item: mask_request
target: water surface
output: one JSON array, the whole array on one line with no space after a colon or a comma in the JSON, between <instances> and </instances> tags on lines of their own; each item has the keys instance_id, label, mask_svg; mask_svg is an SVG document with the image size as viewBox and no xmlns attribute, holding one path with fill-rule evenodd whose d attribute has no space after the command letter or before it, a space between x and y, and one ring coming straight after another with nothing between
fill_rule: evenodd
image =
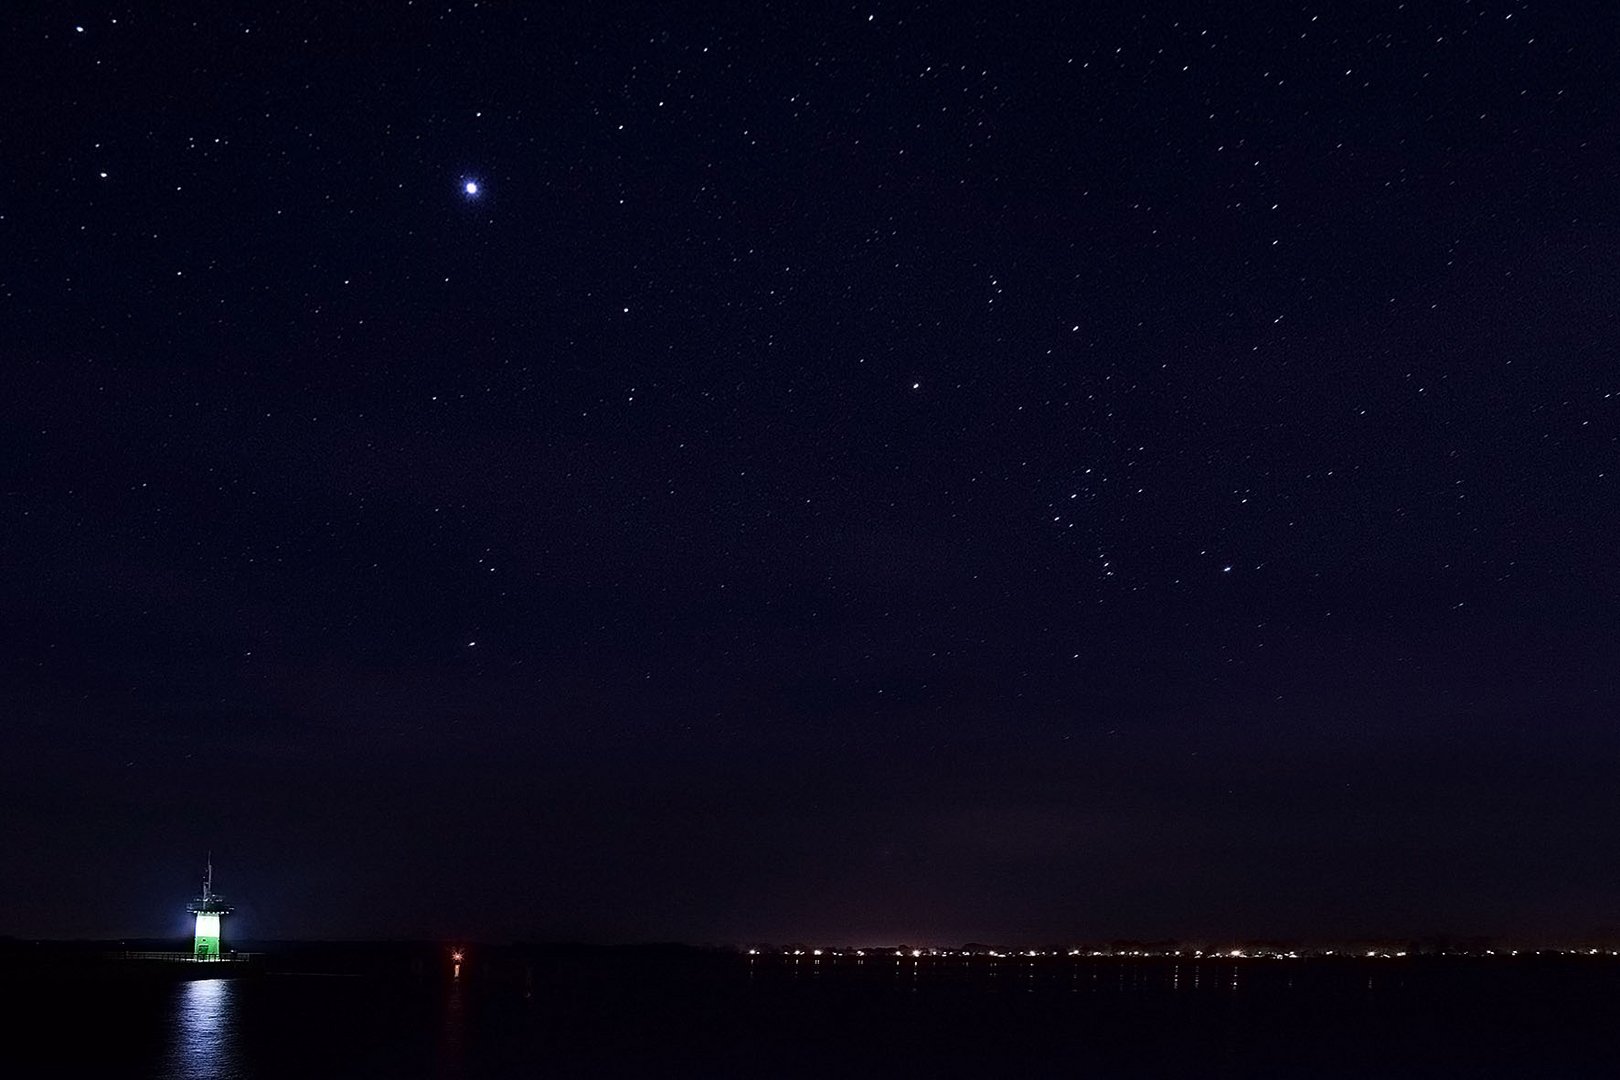
<instances>
[{"instance_id":1,"label":"water surface","mask_svg":"<svg viewBox=\"0 0 1620 1080\"><path fill-rule=\"evenodd\" d=\"M530 961L499 971L469 962L467 977L290 973L175 982L131 979L41 980L7 986L6 1014L16 1026L7 1056L27 1068L13 1075L91 1075L158 1078L652 1076L1552 1076L1620 1076L1620 960L1498 960L1195 962L1044 959L973 962L710 956L698 961Z\"/></svg>"}]
</instances>

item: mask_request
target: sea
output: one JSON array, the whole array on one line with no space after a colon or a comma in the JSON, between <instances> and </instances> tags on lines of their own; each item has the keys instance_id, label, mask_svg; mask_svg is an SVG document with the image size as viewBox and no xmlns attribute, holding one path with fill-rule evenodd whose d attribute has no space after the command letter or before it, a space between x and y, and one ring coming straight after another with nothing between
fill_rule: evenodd
<instances>
[{"instance_id":1,"label":"sea","mask_svg":"<svg viewBox=\"0 0 1620 1080\"><path fill-rule=\"evenodd\" d=\"M162 975L109 965L28 966L0 973L0 1075L11 1077L211 1078L800 1077L1620 1077L1620 957L1580 956L1210 959L1087 957L750 956L732 951L668 949L509 951L488 957L468 948L459 973L436 949L358 963L323 963L318 954L224 978Z\"/></svg>"}]
</instances>

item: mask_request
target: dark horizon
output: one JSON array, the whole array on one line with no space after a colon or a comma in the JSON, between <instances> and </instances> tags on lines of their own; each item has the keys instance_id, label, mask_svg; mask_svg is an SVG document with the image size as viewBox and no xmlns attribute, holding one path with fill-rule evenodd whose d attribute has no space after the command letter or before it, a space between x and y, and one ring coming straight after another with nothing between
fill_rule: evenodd
<instances>
[{"instance_id":1,"label":"dark horizon","mask_svg":"<svg viewBox=\"0 0 1620 1080\"><path fill-rule=\"evenodd\" d=\"M241 961L274 954L379 953L403 950L469 958L513 951L639 953L675 952L718 953L759 959L824 960L1068 959L1073 960L1202 960L1502 958L1561 956L1612 958L1620 955L1620 930L1610 928L1599 932L1538 939L1508 939L1476 934L1379 935L1353 934L1299 938L1257 935L1224 936L1217 938L1122 938L935 941L922 940L796 939L743 941L656 939L613 941L577 938L373 937L336 938L226 937L224 956ZM0 934L0 963L58 955L116 961L121 954L164 953L161 958L192 962L192 932L182 934L47 938Z\"/></svg>"},{"instance_id":2,"label":"dark horizon","mask_svg":"<svg viewBox=\"0 0 1620 1080\"><path fill-rule=\"evenodd\" d=\"M0 933L47 937L177 934L208 849L243 937L952 942L1460 933L1548 941L1620 925L1620 561L1616 46L1603 5L1481 1L1427 5L1097 4L1074 10L885 3L814 11L747 7L293 4L266 15L196 2L80 10L14 5L0 15L8 163L0 190Z\"/></svg>"}]
</instances>

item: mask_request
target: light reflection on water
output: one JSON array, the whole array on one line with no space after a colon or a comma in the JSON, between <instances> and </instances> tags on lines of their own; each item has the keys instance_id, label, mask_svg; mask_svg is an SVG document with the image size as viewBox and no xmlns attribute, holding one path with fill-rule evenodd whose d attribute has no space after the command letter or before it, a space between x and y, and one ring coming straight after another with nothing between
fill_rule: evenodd
<instances>
[{"instance_id":1,"label":"light reflection on water","mask_svg":"<svg viewBox=\"0 0 1620 1080\"><path fill-rule=\"evenodd\" d=\"M233 979L201 979L181 983L176 989L171 1024L174 1040L162 1076L176 1080L235 1080L251 1075L240 1059L237 1046L238 1004Z\"/></svg>"},{"instance_id":2,"label":"light reflection on water","mask_svg":"<svg viewBox=\"0 0 1620 1080\"><path fill-rule=\"evenodd\" d=\"M458 1078L465 1075L466 1039L466 1020L462 986L458 981L452 985L446 1001L438 1048L438 1076L445 1078Z\"/></svg>"}]
</instances>

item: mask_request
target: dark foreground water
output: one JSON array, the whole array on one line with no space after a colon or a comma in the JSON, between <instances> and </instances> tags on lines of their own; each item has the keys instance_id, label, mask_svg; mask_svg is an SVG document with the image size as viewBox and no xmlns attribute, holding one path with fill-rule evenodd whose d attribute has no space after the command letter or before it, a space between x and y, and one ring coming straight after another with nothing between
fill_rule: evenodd
<instances>
[{"instance_id":1,"label":"dark foreground water","mask_svg":"<svg viewBox=\"0 0 1620 1080\"><path fill-rule=\"evenodd\" d=\"M773 1076L1076 1076L1522 1077L1620 1076L1620 960L1605 958L1330 960L1207 962L1052 960L898 961L891 957L818 962L713 955L690 959L620 957L525 961L481 979L473 957L459 982L423 965L384 974L263 973L246 978L179 981L163 978L27 976L0 986L7 1034L0 1052L0 1075L222 1078L339 1077Z\"/></svg>"}]
</instances>

